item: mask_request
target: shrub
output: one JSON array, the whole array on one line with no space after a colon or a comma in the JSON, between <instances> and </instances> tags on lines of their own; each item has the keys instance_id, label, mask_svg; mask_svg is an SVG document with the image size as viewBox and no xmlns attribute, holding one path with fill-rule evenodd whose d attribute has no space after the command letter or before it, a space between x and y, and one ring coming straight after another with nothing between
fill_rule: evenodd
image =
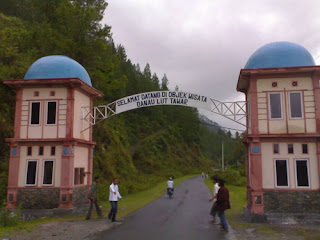
<instances>
[{"instance_id":1,"label":"shrub","mask_svg":"<svg viewBox=\"0 0 320 240\"><path fill-rule=\"evenodd\" d=\"M16 211L9 211L9 210L5 208L5 204L3 204L3 206L0 210L0 227L12 226L16 226L19 223L20 213L21 206L18 207Z\"/></svg>"},{"instance_id":2,"label":"shrub","mask_svg":"<svg viewBox=\"0 0 320 240\"><path fill-rule=\"evenodd\" d=\"M213 176L217 176L218 178L223 179L226 183L227 184L237 186L245 186L246 184L246 178L240 174L240 170L232 169L228 169L224 171L215 171L213 172Z\"/></svg>"}]
</instances>

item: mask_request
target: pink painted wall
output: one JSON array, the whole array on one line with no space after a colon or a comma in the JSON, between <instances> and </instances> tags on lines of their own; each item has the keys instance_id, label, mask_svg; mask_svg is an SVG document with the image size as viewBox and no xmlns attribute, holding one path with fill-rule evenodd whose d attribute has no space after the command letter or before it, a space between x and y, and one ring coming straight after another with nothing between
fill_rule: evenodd
<instances>
[{"instance_id":1,"label":"pink painted wall","mask_svg":"<svg viewBox=\"0 0 320 240\"><path fill-rule=\"evenodd\" d=\"M238 83L238 90L244 92L249 103L248 116L247 120L248 128L247 135L245 141L247 153L246 158L247 186L247 200L248 206L252 213L264 213L264 208L263 189L282 190L291 190L298 191L302 190L319 191L320 187L320 145L318 141L320 134L320 66L313 67L266 69L247 69L241 70ZM275 172L275 167L274 163L276 159L287 159L288 163L288 172L289 186L285 188L280 188L276 186ZM307 160L310 185L309 187L298 187L296 176L295 161L301 159ZM290 114L289 92L295 91L301 92L303 115L301 119L291 119ZM282 119L270 119L269 93L277 92L281 93L282 109ZM280 147L280 154L273 154L273 143L278 143ZM294 154L288 154L288 143L294 144ZM302 143L308 144L308 154L302 154ZM261 203L257 204L256 200L261 197ZM297 84L293 85L294 80ZM256 152L253 151L254 147Z\"/></svg>"}]
</instances>

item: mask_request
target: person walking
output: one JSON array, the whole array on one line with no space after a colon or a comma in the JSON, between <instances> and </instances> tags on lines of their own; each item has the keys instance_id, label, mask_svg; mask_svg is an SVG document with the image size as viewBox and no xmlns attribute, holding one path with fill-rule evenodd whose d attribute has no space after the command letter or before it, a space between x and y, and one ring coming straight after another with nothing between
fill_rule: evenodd
<instances>
[{"instance_id":1,"label":"person walking","mask_svg":"<svg viewBox=\"0 0 320 240\"><path fill-rule=\"evenodd\" d=\"M118 199L120 199L121 201L122 198L119 192L118 185L118 179L116 178L114 178L112 184L110 185L109 192L110 190L109 196L109 200L111 205L111 209L109 214L108 217L112 222L117 222L116 217L117 212L118 208Z\"/></svg>"},{"instance_id":2,"label":"person walking","mask_svg":"<svg viewBox=\"0 0 320 240\"><path fill-rule=\"evenodd\" d=\"M90 205L86 218L86 220L88 220L90 219L93 208L93 204L95 205L96 211L99 217L103 217L102 216L101 210L99 206L97 197L98 187L98 182L100 181L100 177L98 176L97 175L94 179L94 182L92 183L88 197L88 198L90 201Z\"/></svg>"},{"instance_id":3,"label":"person walking","mask_svg":"<svg viewBox=\"0 0 320 240\"><path fill-rule=\"evenodd\" d=\"M212 214L213 218L211 221L213 223L217 222L216 221L217 207L217 195L220 187L219 186L218 182L219 178L215 176L213 177L212 178L214 185L213 197L209 199L210 202L213 201L213 203L210 213L211 216Z\"/></svg>"},{"instance_id":4,"label":"person walking","mask_svg":"<svg viewBox=\"0 0 320 240\"><path fill-rule=\"evenodd\" d=\"M229 193L228 189L223 185L225 184L224 180L220 179L219 178L218 183L220 188L217 195L217 205L218 215L221 221L222 230L229 232L229 228L227 220L225 214L225 210L229 209L231 208L229 200Z\"/></svg>"}]
</instances>

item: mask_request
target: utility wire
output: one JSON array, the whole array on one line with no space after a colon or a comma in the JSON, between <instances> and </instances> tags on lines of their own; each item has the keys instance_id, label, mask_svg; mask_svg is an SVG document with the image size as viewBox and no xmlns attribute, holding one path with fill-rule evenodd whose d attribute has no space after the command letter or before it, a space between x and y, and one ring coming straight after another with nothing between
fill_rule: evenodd
<instances>
[{"instance_id":1,"label":"utility wire","mask_svg":"<svg viewBox=\"0 0 320 240\"><path fill-rule=\"evenodd\" d=\"M200 123L206 125L213 126L219 128L231 130L243 132L246 130L244 130L237 129L225 127L218 125L219 126L211 124L200 121L197 121Z\"/></svg>"}]
</instances>

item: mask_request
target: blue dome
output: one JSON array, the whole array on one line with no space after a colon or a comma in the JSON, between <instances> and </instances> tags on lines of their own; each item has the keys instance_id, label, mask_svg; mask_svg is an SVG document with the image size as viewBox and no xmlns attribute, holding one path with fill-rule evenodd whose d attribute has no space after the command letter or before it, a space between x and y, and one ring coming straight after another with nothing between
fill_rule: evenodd
<instances>
[{"instance_id":1,"label":"blue dome","mask_svg":"<svg viewBox=\"0 0 320 240\"><path fill-rule=\"evenodd\" d=\"M244 68L246 69L267 68L289 67L306 66L314 66L316 65L314 60L310 53L303 47L297 44L289 42L275 42L264 45L260 48L254 52L248 60Z\"/></svg>"},{"instance_id":2,"label":"blue dome","mask_svg":"<svg viewBox=\"0 0 320 240\"><path fill-rule=\"evenodd\" d=\"M59 78L78 78L80 79L89 85L92 86L91 80L85 68L76 61L66 56L60 55L52 55L50 56L43 57L34 62L30 67L25 75L24 79L36 79Z\"/></svg>"}]
</instances>

